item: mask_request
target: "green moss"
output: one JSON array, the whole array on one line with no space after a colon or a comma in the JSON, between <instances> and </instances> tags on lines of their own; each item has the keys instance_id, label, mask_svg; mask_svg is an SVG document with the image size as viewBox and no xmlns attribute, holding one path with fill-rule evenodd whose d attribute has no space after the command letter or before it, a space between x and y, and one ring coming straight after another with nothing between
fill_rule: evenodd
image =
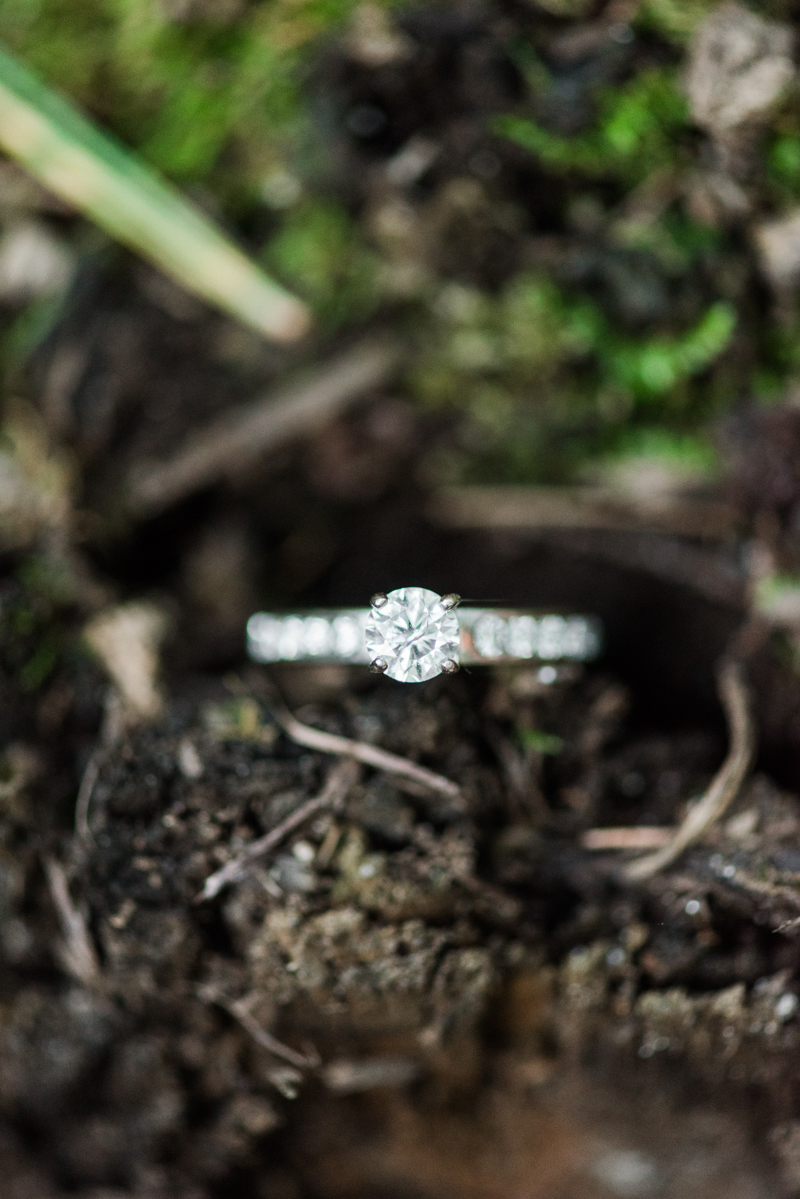
<instances>
[{"instance_id":1,"label":"green moss","mask_svg":"<svg viewBox=\"0 0 800 1199\"><path fill-rule=\"evenodd\" d=\"M324 31L348 19L357 0L308 0L300 6L290 0L267 0L249 5L235 20L218 19L214 2L195 6L197 13L179 21L169 17L169 5L158 0L5 0L0 7L0 41L40 73L49 84L61 88L156 167L180 181L211 181L219 195L245 191L257 187L258 175L285 152L298 124L307 120L301 96L302 72L310 48ZM234 153L238 165L232 181L227 154Z\"/></svg>"},{"instance_id":2,"label":"green moss","mask_svg":"<svg viewBox=\"0 0 800 1199\"><path fill-rule=\"evenodd\" d=\"M711 305L694 327L676 337L659 336L640 341L616 339L611 335L600 339L597 348L605 374L613 381L628 389L637 397L645 400L666 395L682 381L703 371L723 352L730 342L736 323L736 314L732 306L721 300Z\"/></svg>"},{"instance_id":3,"label":"green moss","mask_svg":"<svg viewBox=\"0 0 800 1199\"><path fill-rule=\"evenodd\" d=\"M518 275L507 287L501 299L498 315L506 359L512 367L528 372L574 358L581 358L589 352L597 341L596 310L591 304L578 301L569 302L551 280L544 276Z\"/></svg>"},{"instance_id":4,"label":"green moss","mask_svg":"<svg viewBox=\"0 0 800 1199\"><path fill-rule=\"evenodd\" d=\"M25 692L37 692L58 668L74 639L68 628L72 591L58 566L43 558L31 557L22 560L14 577L7 578L0 590L0 671Z\"/></svg>"},{"instance_id":5,"label":"green moss","mask_svg":"<svg viewBox=\"0 0 800 1199\"><path fill-rule=\"evenodd\" d=\"M556 756L563 751L563 739L559 736L534 729L519 729L518 734L519 740L523 748L539 754Z\"/></svg>"},{"instance_id":6,"label":"green moss","mask_svg":"<svg viewBox=\"0 0 800 1199\"><path fill-rule=\"evenodd\" d=\"M586 458L622 450L621 434L641 418L652 431L654 419L666 421L664 445L687 451L691 441L668 440L688 433L680 425L701 423L708 415L708 403L699 402L694 380L713 367L731 341L737 316L731 304L716 300L692 326L675 332L635 336L618 329L596 302L558 287L552 279L540 273L516 275L499 296L493 297L450 285L436 308L440 322L427 330L427 344L409 378L418 397L428 404L453 406L465 414L460 437L461 454L432 455L426 473L439 484L462 481L563 482L581 471ZM630 437L642 437L635 423Z\"/></svg>"},{"instance_id":7,"label":"green moss","mask_svg":"<svg viewBox=\"0 0 800 1199\"><path fill-rule=\"evenodd\" d=\"M687 107L685 98L677 85L674 68L654 67L643 71L621 87L604 89L599 96L597 122L592 129L581 135L568 138L557 135L530 118L507 114L495 119L494 126L496 132L513 140L538 157L544 167L556 172L576 172L592 178L612 177L631 185L645 178L655 170L674 163L680 151L679 135L687 124Z\"/></svg>"},{"instance_id":8,"label":"green moss","mask_svg":"<svg viewBox=\"0 0 800 1199\"><path fill-rule=\"evenodd\" d=\"M559 368L571 362L594 361L598 384L620 386L642 401L665 395L682 381L704 371L729 345L736 323L735 308L723 301L714 302L693 326L679 334L636 337L620 333L594 301L565 293L545 276L517 276L495 303L487 302L478 319L466 322L443 343L453 372L510 374L517 379L544 382ZM464 344L472 346L469 356L465 353ZM442 345L438 342L434 352L441 353Z\"/></svg>"},{"instance_id":9,"label":"green moss","mask_svg":"<svg viewBox=\"0 0 800 1199\"><path fill-rule=\"evenodd\" d=\"M689 218L679 208L671 207L659 220L629 221L617 221L613 229L613 238L616 243L628 249L645 251L654 258L661 273L668 278L676 278L687 275L701 260L709 260L724 248L724 238L720 231L699 224Z\"/></svg>"},{"instance_id":10,"label":"green moss","mask_svg":"<svg viewBox=\"0 0 800 1199\"><path fill-rule=\"evenodd\" d=\"M535 155L545 183L565 198L554 219L568 229L571 210L588 195L596 206L603 254L641 255L676 300L665 317L633 333L607 298L583 285L565 288L545 273L520 272L495 296L442 279L406 309L420 346L408 377L411 390L424 405L448 407L464 415L459 444L437 457L431 472L441 478L559 482L660 423L666 438L690 437L744 390L772 401L800 369L800 320L777 329L761 313L750 316L741 334L752 342L752 379L739 376L724 352L734 336L738 292L725 275L728 265L746 271L737 235L707 228L688 218L680 185L697 165L696 132L689 123L678 65L652 65L595 94L596 115L591 127L574 137L561 137L529 114L553 81L533 47L536 37L517 41L511 49L528 91L529 107L496 119L494 128ZM195 186L233 217L265 202L270 178L279 178L286 162L300 174L314 141L311 115L302 94L303 72L322 36L348 20L358 0L251 0L230 20L213 0L194 0L185 19L170 19L168 0L4 0L0 5L0 40L183 187ZM380 305L380 264L356 221L337 203L306 198L283 209L263 253L265 265L313 305L324 331L367 318ZM635 20L649 62L673 63L713 0L644 0ZM791 98L774 120L765 162L768 205L779 211L800 201L800 125ZM51 301L22 315L3 347L7 364L22 361L54 317ZM673 197L663 211L640 218L625 216L633 189L657 190L661 180Z\"/></svg>"},{"instance_id":11,"label":"green moss","mask_svg":"<svg viewBox=\"0 0 800 1199\"><path fill-rule=\"evenodd\" d=\"M266 262L284 282L308 300L324 323L330 326L365 317L377 303L376 258L363 244L358 228L341 206L329 201L311 200L299 205L290 215L279 232L269 243L265 253Z\"/></svg>"},{"instance_id":12,"label":"green moss","mask_svg":"<svg viewBox=\"0 0 800 1199\"><path fill-rule=\"evenodd\" d=\"M716 0L644 0L637 15L636 23L642 30L654 32L676 45L685 45L699 24L716 6Z\"/></svg>"},{"instance_id":13,"label":"green moss","mask_svg":"<svg viewBox=\"0 0 800 1199\"><path fill-rule=\"evenodd\" d=\"M59 660L61 649L60 638L55 634L50 634L42 637L30 658L24 663L19 672L19 679L22 689L29 692L38 690L53 672Z\"/></svg>"},{"instance_id":14,"label":"green moss","mask_svg":"<svg viewBox=\"0 0 800 1199\"><path fill-rule=\"evenodd\" d=\"M663 427L655 426L624 430L619 439L613 456L608 462L622 463L638 460L661 462L675 472L694 476L713 477L719 469L718 455L707 438L693 434L679 433Z\"/></svg>"},{"instance_id":15,"label":"green moss","mask_svg":"<svg viewBox=\"0 0 800 1199\"><path fill-rule=\"evenodd\" d=\"M800 131L793 130L788 132L779 132L772 140L766 151L767 179L774 189L780 202L790 202L800 200Z\"/></svg>"}]
</instances>

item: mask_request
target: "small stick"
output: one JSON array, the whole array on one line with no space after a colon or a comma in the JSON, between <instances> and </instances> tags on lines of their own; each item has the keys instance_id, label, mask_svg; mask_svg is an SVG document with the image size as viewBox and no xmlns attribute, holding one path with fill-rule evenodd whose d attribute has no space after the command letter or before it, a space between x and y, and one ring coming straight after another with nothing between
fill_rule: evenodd
<instances>
[{"instance_id":1,"label":"small stick","mask_svg":"<svg viewBox=\"0 0 800 1199\"><path fill-rule=\"evenodd\" d=\"M262 1027L252 1014L250 1006L256 997L230 1000L214 988L208 986L200 988L199 997L206 1002L213 1003L222 1008L237 1020L249 1035L261 1046L273 1055L302 1070L314 1069L320 1065L319 1057L304 1055L290 1048Z\"/></svg>"},{"instance_id":2,"label":"small stick","mask_svg":"<svg viewBox=\"0 0 800 1199\"><path fill-rule=\"evenodd\" d=\"M368 392L384 383L400 364L401 352L397 344L370 338L332 358L266 396L232 410L193 432L169 460L141 463L127 481L125 504L134 518L148 518L223 477L238 472L267 453L324 426Z\"/></svg>"},{"instance_id":3,"label":"small stick","mask_svg":"<svg viewBox=\"0 0 800 1199\"><path fill-rule=\"evenodd\" d=\"M431 503L431 513L434 520L445 527L529 530L556 529L589 529L620 532L640 531L706 538L713 541L734 534L738 528L739 516L734 506L718 499L689 498L678 491L664 495L661 502L644 502L635 494L624 494L605 487L588 485L564 486L467 485L448 487L434 493Z\"/></svg>"},{"instance_id":4,"label":"small stick","mask_svg":"<svg viewBox=\"0 0 800 1199\"><path fill-rule=\"evenodd\" d=\"M412 780L431 790L457 801L463 799L458 785L445 777L401 756L368 744L316 729L297 720L274 693L270 696L269 705L273 716L289 737L297 743L324 753L348 757L379 770Z\"/></svg>"},{"instance_id":5,"label":"small stick","mask_svg":"<svg viewBox=\"0 0 800 1199\"><path fill-rule=\"evenodd\" d=\"M596 828L586 831L581 838L582 848L595 851L611 850L648 849L660 848L670 843L675 835L676 829L667 827L626 826L613 828Z\"/></svg>"},{"instance_id":6,"label":"small stick","mask_svg":"<svg viewBox=\"0 0 800 1199\"><path fill-rule=\"evenodd\" d=\"M638 859L623 869L623 876L630 881L640 881L648 878L674 861L686 848L700 839L719 820L738 794L754 758L756 734L747 684L741 663L731 658L723 662L719 672L718 689L728 722L730 743L728 755L702 798L691 808L667 845L653 853Z\"/></svg>"},{"instance_id":7,"label":"small stick","mask_svg":"<svg viewBox=\"0 0 800 1199\"><path fill-rule=\"evenodd\" d=\"M224 1005L227 1009L256 1042L275 1056L300 1069L306 1070L315 1068L320 1064L318 1059L301 1054L285 1045L262 1027L252 1015L245 1001L239 1000Z\"/></svg>"},{"instance_id":8,"label":"small stick","mask_svg":"<svg viewBox=\"0 0 800 1199\"><path fill-rule=\"evenodd\" d=\"M64 941L60 948L60 955L64 968L77 980L87 987L97 984L100 974L99 963L83 917L74 904L70 895L65 870L54 858L46 857L44 862L49 888L61 925Z\"/></svg>"},{"instance_id":9,"label":"small stick","mask_svg":"<svg viewBox=\"0 0 800 1199\"><path fill-rule=\"evenodd\" d=\"M100 749L95 749L90 756L83 774L77 795L75 813L75 831L81 840L88 841L91 837L91 831L89 823L89 812L94 788L98 778L100 766Z\"/></svg>"},{"instance_id":10,"label":"small stick","mask_svg":"<svg viewBox=\"0 0 800 1199\"><path fill-rule=\"evenodd\" d=\"M300 806L269 832L249 845L234 859L206 879L202 891L195 902L200 902L213 899L223 887L242 878L257 859L263 856L276 846L298 827L321 810L339 807L358 778L358 769L353 759L346 759L331 770L321 793Z\"/></svg>"}]
</instances>

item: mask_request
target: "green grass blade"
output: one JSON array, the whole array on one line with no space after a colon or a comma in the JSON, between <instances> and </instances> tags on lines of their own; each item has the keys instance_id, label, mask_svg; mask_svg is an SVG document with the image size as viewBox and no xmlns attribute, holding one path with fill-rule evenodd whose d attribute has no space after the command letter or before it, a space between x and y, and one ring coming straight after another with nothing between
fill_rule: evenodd
<instances>
[{"instance_id":1,"label":"green grass blade","mask_svg":"<svg viewBox=\"0 0 800 1199\"><path fill-rule=\"evenodd\" d=\"M0 146L46 186L121 241L144 256L191 291L273 339L289 342L303 335L311 320L306 306L266 276L220 232L214 223L148 170L144 164L83 117L69 102L54 92L0 48Z\"/></svg>"}]
</instances>

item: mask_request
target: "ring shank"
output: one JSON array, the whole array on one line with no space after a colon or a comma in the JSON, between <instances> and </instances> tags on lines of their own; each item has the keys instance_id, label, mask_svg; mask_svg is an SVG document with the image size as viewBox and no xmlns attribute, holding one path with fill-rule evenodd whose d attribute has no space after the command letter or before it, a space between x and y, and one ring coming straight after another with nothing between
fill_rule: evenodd
<instances>
[{"instance_id":1,"label":"ring shank","mask_svg":"<svg viewBox=\"0 0 800 1199\"><path fill-rule=\"evenodd\" d=\"M533 611L460 607L458 611L461 633L459 660L462 665L472 665L531 660L548 662L559 661L586 662L598 657L602 644L601 626L597 618L583 615L540 613ZM370 657L366 648L364 635L370 609L319 610L287 614L257 613L250 617L247 627L247 644L249 656L258 663L311 662L322 664L369 664Z\"/></svg>"}]
</instances>

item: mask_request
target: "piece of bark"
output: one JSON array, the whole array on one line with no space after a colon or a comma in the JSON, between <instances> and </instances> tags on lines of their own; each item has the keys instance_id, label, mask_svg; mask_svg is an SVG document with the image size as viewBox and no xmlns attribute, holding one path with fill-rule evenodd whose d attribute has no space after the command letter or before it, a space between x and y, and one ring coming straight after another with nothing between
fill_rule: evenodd
<instances>
[{"instance_id":1,"label":"piece of bark","mask_svg":"<svg viewBox=\"0 0 800 1199\"><path fill-rule=\"evenodd\" d=\"M237 474L263 455L324 426L369 391L385 382L396 368L401 356L397 345L387 341L371 340L361 343L327 362L317 365L308 375L261 399L227 413L190 436L170 460L140 463L128 478L123 499L127 513L136 518L148 518L223 477Z\"/></svg>"}]
</instances>

